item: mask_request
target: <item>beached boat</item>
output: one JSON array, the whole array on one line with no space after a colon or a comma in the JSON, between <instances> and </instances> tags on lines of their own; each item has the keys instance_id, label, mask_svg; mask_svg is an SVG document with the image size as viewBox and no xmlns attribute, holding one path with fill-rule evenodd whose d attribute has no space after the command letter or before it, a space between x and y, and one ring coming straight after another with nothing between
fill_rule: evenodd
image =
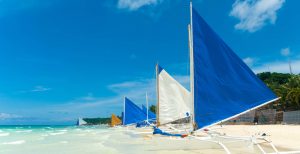
<instances>
[{"instance_id":1,"label":"beached boat","mask_svg":"<svg viewBox=\"0 0 300 154\"><path fill-rule=\"evenodd\" d=\"M84 118L78 118L77 125L78 126L87 125L87 122L82 119Z\"/></svg>"},{"instance_id":2,"label":"beached boat","mask_svg":"<svg viewBox=\"0 0 300 154\"><path fill-rule=\"evenodd\" d=\"M142 109L135 104L129 99L126 97L124 97L124 101L122 119L122 125L126 126L127 125L136 125L136 123L144 121L147 119L147 115L144 113Z\"/></svg>"},{"instance_id":3,"label":"beached boat","mask_svg":"<svg viewBox=\"0 0 300 154\"><path fill-rule=\"evenodd\" d=\"M190 92L187 90L178 82L170 75L168 74L166 70L161 67L157 64L156 67L156 75L157 97L157 126L164 125L183 118L189 117L191 113L191 107Z\"/></svg>"},{"instance_id":4,"label":"beached boat","mask_svg":"<svg viewBox=\"0 0 300 154\"><path fill-rule=\"evenodd\" d=\"M149 108L143 105L142 106L142 110L147 116L147 120L145 121L148 121L150 123L154 121L156 121L156 116L153 112L148 109Z\"/></svg>"},{"instance_id":5,"label":"beached boat","mask_svg":"<svg viewBox=\"0 0 300 154\"><path fill-rule=\"evenodd\" d=\"M147 110L145 111L141 109L141 108L128 98L126 97L124 97L123 107L122 120L122 126L120 127L121 126L113 127L119 131L124 131L129 133L130 134L151 134L152 132L152 127L147 127L150 126L150 122L149 124L150 119L148 119Z\"/></svg>"},{"instance_id":6,"label":"beached boat","mask_svg":"<svg viewBox=\"0 0 300 154\"><path fill-rule=\"evenodd\" d=\"M192 119L195 130L202 130L209 127L223 122L260 107L273 102L279 99L255 74L233 51L210 27L193 7L191 3L190 13L191 17L191 22L189 26L190 58L190 72L192 107Z\"/></svg>"},{"instance_id":7,"label":"beached boat","mask_svg":"<svg viewBox=\"0 0 300 154\"><path fill-rule=\"evenodd\" d=\"M152 111L151 112L149 108L148 95L146 91L146 106L142 105L142 110L144 113L145 115L146 113L146 120L141 123L140 123L141 125L139 126L149 126L154 123L156 123L156 116Z\"/></svg>"},{"instance_id":8,"label":"beached boat","mask_svg":"<svg viewBox=\"0 0 300 154\"><path fill-rule=\"evenodd\" d=\"M174 95L170 95L165 99L170 99L170 97L177 97L175 105L187 107L185 110L190 114L193 130L190 137L200 140L218 144L224 149L226 153L231 153L224 143L227 140L246 140L256 145L262 153L267 153L260 145L258 141L260 139L270 144L275 153L279 153L276 147L262 136L258 137L248 136L250 137L235 137L218 134L213 131L208 131L211 127L234 118L268 104L278 100L279 99L255 74L211 28L193 7L190 2L190 23L188 26L189 37L190 59L190 104L183 101L178 101L185 93L181 91ZM170 114L169 109L175 108L171 104L175 100L164 102L161 97L161 89L166 88L171 85L160 85L162 82L158 74L157 79L158 115L157 119L159 127L162 121L161 114ZM196 135L203 132L209 135L203 138ZM168 104L167 110L162 111L162 103ZM157 66L157 72L160 73L162 71ZM299 153L299 151L295 151L290 153ZM168 132L162 134L171 135ZM180 89L178 86L174 89ZM176 116L181 115L177 113ZM168 122L174 119L170 119Z\"/></svg>"},{"instance_id":9,"label":"beached boat","mask_svg":"<svg viewBox=\"0 0 300 154\"><path fill-rule=\"evenodd\" d=\"M157 120L156 126L165 131L170 132L174 132L173 127L179 126L171 123L181 120L183 125L180 125L180 130L185 130L192 131L192 126L188 123L186 121L190 122L192 105L190 92L171 76L167 71L157 64L156 67L156 85L157 91L156 89L157 99L157 106L156 110ZM180 121L176 123L181 123Z\"/></svg>"},{"instance_id":10,"label":"beached boat","mask_svg":"<svg viewBox=\"0 0 300 154\"><path fill-rule=\"evenodd\" d=\"M111 119L110 127L114 127L122 124L122 122L116 115L112 114Z\"/></svg>"}]
</instances>

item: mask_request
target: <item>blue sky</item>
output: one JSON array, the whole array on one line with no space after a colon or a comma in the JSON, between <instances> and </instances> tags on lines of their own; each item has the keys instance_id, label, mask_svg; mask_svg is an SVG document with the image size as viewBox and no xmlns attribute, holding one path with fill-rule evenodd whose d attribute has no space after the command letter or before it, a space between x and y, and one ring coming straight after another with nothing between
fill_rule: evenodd
<instances>
[{"instance_id":1,"label":"blue sky","mask_svg":"<svg viewBox=\"0 0 300 154\"><path fill-rule=\"evenodd\" d=\"M188 68L188 42L187 25L189 21L189 1L171 0L71 0L1 0L0 5L0 124L73 124L78 117L91 117L108 116L112 113L120 114L122 107L123 96L127 96L140 105L145 103L145 91L149 93L149 100L153 105L155 101L155 65L158 61L168 72L184 85L189 85ZM233 0L229 1L211 0L194 0L193 5L209 24L255 72L271 71L282 72L289 72L287 61L291 60L294 73L300 73L300 18L298 8L300 1L294 0Z\"/></svg>"}]
</instances>

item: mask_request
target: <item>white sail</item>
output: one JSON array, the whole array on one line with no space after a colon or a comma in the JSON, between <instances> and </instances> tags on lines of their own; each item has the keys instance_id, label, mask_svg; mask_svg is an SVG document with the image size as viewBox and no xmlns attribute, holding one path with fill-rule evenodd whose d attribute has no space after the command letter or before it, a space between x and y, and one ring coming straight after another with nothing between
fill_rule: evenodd
<instances>
[{"instance_id":1,"label":"white sail","mask_svg":"<svg viewBox=\"0 0 300 154\"><path fill-rule=\"evenodd\" d=\"M191 107L190 92L183 87L183 86L167 73L164 69L160 69L160 70L158 74L158 102L159 108L158 112L159 118L159 123L160 125L168 123L190 116L191 112Z\"/></svg>"},{"instance_id":2,"label":"white sail","mask_svg":"<svg viewBox=\"0 0 300 154\"><path fill-rule=\"evenodd\" d=\"M79 118L78 121L78 126L85 125L88 123L81 118Z\"/></svg>"}]
</instances>

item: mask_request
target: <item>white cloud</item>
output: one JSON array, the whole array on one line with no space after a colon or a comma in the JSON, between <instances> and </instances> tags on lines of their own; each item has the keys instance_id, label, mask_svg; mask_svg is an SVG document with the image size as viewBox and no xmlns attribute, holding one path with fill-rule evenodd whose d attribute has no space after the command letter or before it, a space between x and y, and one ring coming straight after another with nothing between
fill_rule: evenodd
<instances>
[{"instance_id":1,"label":"white cloud","mask_svg":"<svg viewBox=\"0 0 300 154\"><path fill-rule=\"evenodd\" d=\"M275 24L277 17L277 11L282 7L285 2L285 0L236 0L234 4L232 5L232 9L229 15L239 19L240 21L239 23L235 25L235 28L241 30L246 30L250 32L254 32L260 29L265 25L268 23Z\"/></svg>"},{"instance_id":2,"label":"white cloud","mask_svg":"<svg viewBox=\"0 0 300 154\"><path fill-rule=\"evenodd\" d=\"M95 97L91 92L87 96L76 98L68 102L63 103L56 105L44 107L43 111L47 110L52 113L52 111L68 112L67 117L75 119L79 117L97 117L101 116L101 117L110 115L112 112L119 115L122 111L123 107L123 100L124 96L129 98L139 106L145 103L145 93L148 92L149 99L149 103L154 104L156 99L155 90L155 79L136 79L138 80L126 81L109 85L107 88L116 94L112 96Z\"/></svg>"},{"instance_id":3,"label":"white cloud","mask_svg":"<svg viewBox=\"0 0 300 154\"><path fill-rule=\"evenodd\" d=\"M37 85L39 86L35 86L33 89L29 90L24 90L16 92L18 93L28 93L39 92L43 92L51 90L51 88L43 87L45 86Z\"/></svg>"},{"instance_id":4,"label":"white cloud","mask_svg":"<svg viewBox=\"0 0 300 154\"><path fill-rule=\"evenodd\" d=\"M156 104L156 86L155 79L136 79L138 80L126 81L109 85L108 84L108 89L114 92L116 95L109 97L96 97L92 96L92 99L81 99L86 97L80 97L79 99L75 99L67 103L53 106L50 111L56 110L65 111L69 112L69 116L75 115L75 117L79 115L82 116L87 117L100 114L102 114L98 116L103 116L103 115L107 116L107 114L114 113L121 113L123 106L123 101L124 95L130 99L138 105L140 106L146 103L145 96L147 91L148 99L150 104ZM175 75L173 77L184 86L189 87L189 76ZM87 96L90 97L91 95Z\"/></svg>"},{"instance_id":5,"label":"white cloud","mask_svg":"<svg viewBox=\"0 0 300 154\"><path fill-rule=\"evenodd\" d=\"M123 82L114 84L108 86L108 88L120 96L116 96L122 98L124 97L122 96L126 96L140 103L140 102L144 103L145 101L145 93L147 92L149 96L149 99L155 98L155 79L137 79L139 80L127 81Z\"/></svg>"},{"instance_id":6,"label":"white cloud","mask_svg":"<svg viewBox=\"0 0 300 154\"><path fill-rule=\"evenodd\" d=\"M120 83L109 85L108 88L115 92L120 96L118 97L127 96L139 102L140 104L140 102L144 103L145 101L145 93L147 92L150 103L151 102L155 103L156 101L156 81L153 77L153 79L145 79L141 80L127 81ZM175 79L185 87L189 87L190 76L178 75L173 75L171 74Z\"/></svg>"},{"instance_id":7,"label":"white cloud","mask_svg":"<svg viewBox=\"0 0 300 154\"><path fill-rule=\"evenodd\" d=\"M5 113L0 113L0 120L13 119L17 118L21 118L22 117L17 115Z\"/></svg>"},{"instance_id":8,"label":"white cloud","mask_svg":"<svg viewBox=\"0 0 300 154\"><path fill-rule=\"evenodd\" d=\"M289 66L289 65L288 61L279 61L277 62L272 62L264 64L258 67L254 67L253 69L255 73L268 72L268 71L275 72L286 73L290 73ZM300 73L300 59L296 60L291 60L291 64L293 73L298 74Z\"/></svg>"},{"instance_id":9,"label":"white cloud","mask_svg":"<svg viewBox=\"0 0 300 154\"><path fill-rule=\"evenodd\" d=\"M116 92L118 92L118 91L126 89L126 90L131 88L144 87L146 83L147 84L150 84L152 80L150 79L146 79L142 80L132 81L127 81L119 83L109 85L108 88Z\"/></svg>"},{"instance_id":10,"label":"white cloud","mask_svg":"<svg viewBox=\"0 0 300 154\"><path fill-rule=\"evenodd\" d=\"M254 62L254 59L250 57L246 57L248 58L244 58L243 60L248 66L252 66Z\"/></svg>"},{"instance_id":11,"label":"white cloud","mask_svg":"<svg viewBox=\"0 0 300 154\"><path fill-rule=\"evenodd\" d=\"M36 87L32 90L30 91L35 92L42 92L51 90L51 88L47 88L43 86L39 86L41 85L37 86L34 86Z\"/></svg>"},{"instance_id":12,"label":"white cloud","mask_svg":"<svg viewBox=\"0 0 300 154\"><path fill-rule=\"evenodd\" d=\"M127 9L132 11L137 10L142 7L145 6L153 5L157 5L158 3L162 1L163 0L118 0L118 8L123 9Z\"/></svg>"},{"instance_id":13,"label":"white cloud","mask_svg":"<svg viewBox=\"0 0 300 154\"><path fill-rule=\"evenodd\" d=\"M88 95L81 98L80 99L80 100L91 101L95 100L96 99L93 95L93 93L88 93Z\"/></svg>"},{"instance_id":14,"label":"white cloud","mask_svg":"<svg viewBox=\"0 0 300 154\"><path fill-rule=\"evenodd\" d=\"M290 54L290 49L289 48L285 48L281 50L281 55L285 56L289 56Z\"/></svg>"}]
</instances>

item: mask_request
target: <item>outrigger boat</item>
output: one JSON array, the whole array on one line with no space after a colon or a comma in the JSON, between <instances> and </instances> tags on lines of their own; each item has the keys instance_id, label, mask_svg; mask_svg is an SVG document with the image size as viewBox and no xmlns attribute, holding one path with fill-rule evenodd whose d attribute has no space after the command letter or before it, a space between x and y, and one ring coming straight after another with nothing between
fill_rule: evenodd
<instances>
[{"instance_id":1,"label":"outrigger boat","mask_svg":"<svg viewBox=\"0 0 300 154\"><path fill-rule=\"evenodd\" d=\"M182 131L177 132L179 131L174 128L180 126L179 130L186 130L183 132L187 133L192 131L192 125L190 124L191 120L191 110L192 106L191 101L191 93L170 75L167 71L157 64L156 67L156 76L157 98L157 108L156 112L157 118L157 124L154 130L154 134L162 134L172 136L174 135L169 133L172 132L182 133ZM176 122L183 125L172 124L177 121L181 122ZM183 135L177 134L174 136L181 136Z\"/></svg>"},{"instance_id":2,"label":"outrigger boat","mask_svg":"<svg viewBox=\"0 0 300 154\"><path fill-rule=\"evenodd\" d=\"M77 125L78 126L82 126L87 124L87 122L82 119L84 118L78 118Z\"/></svg>"},{"instance_id":3,"label":"outrigger boat","mask_svg":"<svg viewBox=\"0 0 300 154\"><path fill-rule=\"evenodd\" d=\"M186 90L166 73L162 68L157 65L156 69L157 93L157 127L160 128L162 124L167 124L179 118L189 117L191 126L189 137L195 139L219 144L228 154L231 153L229 149L220 139L225 140L246 140L257 146L262 153L267 153L262 147L259 140L270 144L275 153L300 153L300 151L280 152L270 141L263 137L256 137L252 136L246 137L235 137L223 135L216 133L209 129L213 126L217 125L278 100L279 99L255 74L233 51L210 27L193 7L190 1L190 24L188 25L190 57L190 93ZM172 134L159 131L158 134L172 136ZM198 133L204 133L208 135L204 137L199 137ZM173 129L179 132L183 130Z\"/></svg>"},{"instance_id":4,"label":"outrigger boat","mask_svg":"<svg viewBox=\"0 0 300 154\"><path fill-rule=\"evenodd\" d=\"M147 102L147 107L143 107L147 109L142 110L144 109L142 109L127 97L124 97L122 119L122 125L121 129L118 130L122 131L131 132L134 134L151 134L152 130L152 126L155 121L155 118L152 117L155 116L152 112L148 110L148 104Z\"/></svg>"},{"instance_id":5,"label":"outrigger boat","mask_svg":"<svg viewBox=\"0 0 300 154\"><path fill-rule=\"evenodd\" d=\"M145 121L147 116L143 111L141 108L140 108L129 99L126 97L124 97L124 108L122 118L122 125L126 126L130 125L134 126L139 122Z\"/></svg>"},{"instance_id":6,"label":"outrigger boat","mask_svg":"<svg viewBox=\"0 0 300 154\"><path fill-rule=\"evenodd\" d=\"M116 115L112 114L111 119L110 127L114 127L122 124L122 122Z\"/></svg>"}]
</instances>

